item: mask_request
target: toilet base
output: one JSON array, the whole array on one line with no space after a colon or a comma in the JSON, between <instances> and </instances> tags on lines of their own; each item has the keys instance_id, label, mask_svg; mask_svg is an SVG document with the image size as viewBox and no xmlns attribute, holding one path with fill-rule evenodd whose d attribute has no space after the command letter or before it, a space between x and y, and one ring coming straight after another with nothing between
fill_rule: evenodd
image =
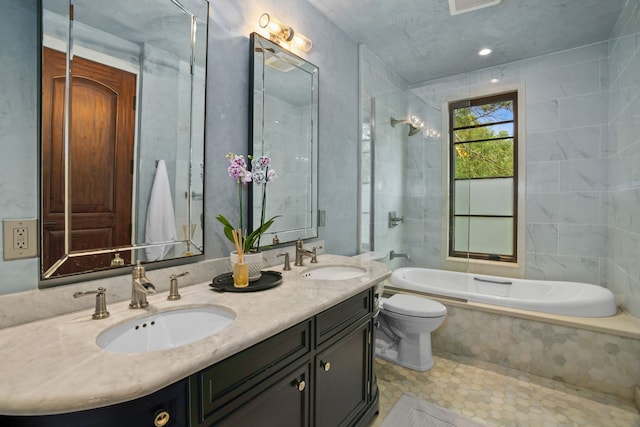
<instances>
[{"instance_id":1,"label":"toilet base","mask_svg":"<svg viewBox=\"0 0 640 427\"><path fill-rule=\"evenodd\" d=\"M422 372L429 370L434 366L434 361L431 352L430 344L427 351L429 352L421 351L418 357L406 359L398 357L398 345L396 344L389 346L388 342L382 339L378 338L376 340L376 350L375 355L377 357L390 362L410 369Z\"/></svg>"}]
</instances>

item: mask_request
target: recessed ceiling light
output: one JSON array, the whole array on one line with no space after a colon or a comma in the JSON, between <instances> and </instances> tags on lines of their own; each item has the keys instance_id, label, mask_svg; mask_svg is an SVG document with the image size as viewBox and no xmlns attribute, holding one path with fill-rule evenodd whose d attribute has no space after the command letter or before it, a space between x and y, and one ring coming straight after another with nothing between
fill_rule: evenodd
<instances>
[{"instance_id":1,"label":"recessed ceiling light","mask_svg":"<svg viewBox=\"0 0 640 427\"><path fill-rule=\"evenodd\" d=\"M494 84L499 82L500 80L496 78L494 78L490 80L491 83L495 83Z\"/></svg>"},{"instance_id":2,"label":"recessed ceiling light","mask_svg":"<svg viewBox=\"0 0 640 427\"><path fill-rule=\"evenodd\" d=\"M487 48L482 48L478 53L478 55L483 56L489 55L492 51L491 49Z\"/></svg>"}]
</instances>

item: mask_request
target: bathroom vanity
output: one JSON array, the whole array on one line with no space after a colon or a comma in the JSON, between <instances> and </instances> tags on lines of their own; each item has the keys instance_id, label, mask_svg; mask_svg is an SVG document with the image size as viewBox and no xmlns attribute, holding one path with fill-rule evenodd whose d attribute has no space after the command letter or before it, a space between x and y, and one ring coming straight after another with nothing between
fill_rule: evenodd
<instances>
[{"instance_id":1,"label":"bathroom vanity","mask_svg":"<svg viewBox=\"0 0 640 427\"><path fill-rule=\"evenodd\" d=\"M326 311L304 321L285 331L192 376L190 380L192 403L191 426L254 426L258 425L297 426L311 425L333 427L341 425L356 425L363 420L365 426L377 410L377 390L372 390L372 304L373 298L372 289L368 289Z\"/></svg>"},{"instance_id":2,"label":"bathroom vanity","mask_svg":"<svg viewBox=\"0 0 640 427\"><path fill-rule=\"evenodd\" d=\"M178 302L166 301L166 292L149 297L150 307L145 310L128 310L124 301L110 304L111 317L104 320L91 320L91 312L78 312L0 330L0 342L10 344L0 347L2 385L0 391L0 425L49 426L219 426L308 426L367 425L377 411L378 398L373 369L373 318L375 285L389 276L386 266L372 262L321 254L318 265L299 267L283 274L283 284L268 291L252 293L220 293L212 291L206 282L181 289L182 299ZM234 311L237 316L230 325L207 338L172 349L142 353L119 354L101 350L94 340L100 332L133 317L171 309L177 305L186 307L207 304L216 304ZM361 276L344 280L315 280L304 276L312 269L332 264L347 265L364 269Z\"/></svg>"}]
</instances>

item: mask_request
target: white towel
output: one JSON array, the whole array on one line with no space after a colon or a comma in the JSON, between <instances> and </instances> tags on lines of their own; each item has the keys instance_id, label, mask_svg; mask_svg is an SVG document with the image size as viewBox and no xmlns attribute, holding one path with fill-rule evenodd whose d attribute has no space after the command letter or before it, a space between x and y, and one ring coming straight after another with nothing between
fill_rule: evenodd
<instances>
[{"instance_id":1,"label":"white towel","mask_svg":"<svg viewBox=\"0 0 640 427\"><path fill-rule=\"evenodd\" d=\"M153 184L147 213L146 226L146 243L156 243L177 240L174 211L168 175L164 160L159 160L157 166ZM155 261L164 259L174 245L165 245L154 247L146 248L146 256L148 261Z\"/></svg>"}]
</instances>

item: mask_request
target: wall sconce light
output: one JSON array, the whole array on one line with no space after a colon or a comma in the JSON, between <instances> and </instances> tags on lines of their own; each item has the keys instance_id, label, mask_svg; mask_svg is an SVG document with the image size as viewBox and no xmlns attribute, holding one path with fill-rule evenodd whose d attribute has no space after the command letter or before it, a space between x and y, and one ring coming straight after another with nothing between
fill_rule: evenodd
<instances>
[{"instance_id":1,"label":"wall sconce light","mask_svg":"<svg viewBox=\"0 0 640 427\"><path fill-rule=\"evenodd\" d=\"M307 53L312 47L312 41L308 38L298 32L295 32L293 28L272 17L267 13L263 13L259 19L259 26L269 32L270 39L280 45L288 49L293 46Z\"/></svg>"}]
</instances>

